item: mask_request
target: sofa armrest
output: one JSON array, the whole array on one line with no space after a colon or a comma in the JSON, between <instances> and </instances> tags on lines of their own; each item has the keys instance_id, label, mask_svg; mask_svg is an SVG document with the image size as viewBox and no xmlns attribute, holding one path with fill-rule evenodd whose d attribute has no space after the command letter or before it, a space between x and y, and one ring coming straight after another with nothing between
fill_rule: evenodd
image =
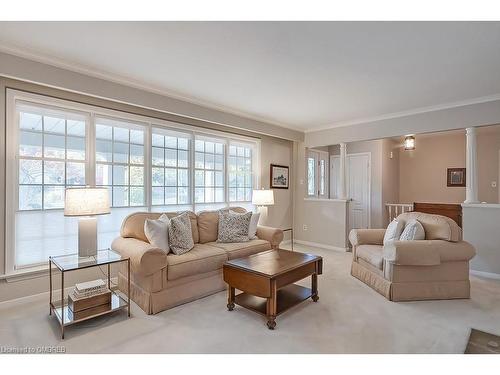
<instances>
[{"instance_id":1,"label":"sofa armrest","mask_svg":"<svg viewBox=\"0 0 500 375\"><path fill-rule=\"evenodd\" d=\"M349 240L354 247L365 244L379 245L383 245L383 241L386 229L352 229L349 235Z\"/></svg>"},{"instance_id":2,"label":"sofa armrest","mask_svg":"<svg viewBox=\"0 0 500 375\"><path fill-rule=\"evenodd\" d=\"M270 242L273 249L276 249L282 241L284 236L283 230L282 229L264 226L257 226L257 230L256 234L258 238Z\"/></svg>"},{"instance_id":3,"label":"sofa armrest","mask_svg":"<svg viewBox=\"0 0 500 375\"><path fill-rule=\"evenodd\" d=\"M111 243L111 248L125 257L129 257L132 271L145 276L150 275L158 271L167 266L167 256L166 252L146 242L133 238L118 237Z\"/></svg>"},{"instance_id":4,"label":"sofa armrest","mask_svg":"<svg viewBox=\"0 0 500 375\"><path fill-rule=\"evenodd\" d=\"M452 242L441 240L422 240L418 241L394 241L384 246L383 253L383 258L390 262L398 265L429 266L438 265L443 262L468 261L474 257L475 253L474 247L465 241L457 242Z\"/></svg>"}]
</instances>

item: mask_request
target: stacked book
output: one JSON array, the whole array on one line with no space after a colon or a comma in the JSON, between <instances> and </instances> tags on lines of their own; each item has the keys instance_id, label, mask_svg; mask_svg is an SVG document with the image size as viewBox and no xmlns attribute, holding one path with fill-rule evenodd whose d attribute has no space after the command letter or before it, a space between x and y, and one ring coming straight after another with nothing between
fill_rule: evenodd
<instances>
[{"instance_id":1,"label":"stacked book","mask_svg":"<svg viewBox=\"0 0 500 375\"><path fill-rule=\"evenodd\" d=\"M108 310L111 308L111 292L106 285L106 283L101 279L76 284L74 290L69 294L68 299L69 312L73 320L81 319L90 316L95 315Z\"/></svg>"},{"instance_id":2,"label":"stacked book","mask_svg":"<svg viewBox=\"0 0 500 375\"><path fill-rule=\"evenodd\" d=\"M105 283L102 279L95 280L76 284L74 289L73 294L76 299L80 299L95 296L107 292L108 290Z\"/></svg>"}]
</instances>

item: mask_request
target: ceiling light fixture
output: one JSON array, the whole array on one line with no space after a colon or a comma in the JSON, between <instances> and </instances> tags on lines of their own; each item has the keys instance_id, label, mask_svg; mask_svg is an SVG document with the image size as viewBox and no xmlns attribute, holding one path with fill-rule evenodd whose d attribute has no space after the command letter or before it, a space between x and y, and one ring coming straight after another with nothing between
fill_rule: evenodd
<instances>
[{"instance_id":1,"label":"ceiling light fixture","mask_svg":"<svg viewBox=\"0 0 500 375\"><path fill-rule=\"evenodd\" d=\"M407 135L409 136L405 136L404 143L404 148L406 151L411 150L415 150L415 137L412 135Z\"/></svg>"}]
</instances>

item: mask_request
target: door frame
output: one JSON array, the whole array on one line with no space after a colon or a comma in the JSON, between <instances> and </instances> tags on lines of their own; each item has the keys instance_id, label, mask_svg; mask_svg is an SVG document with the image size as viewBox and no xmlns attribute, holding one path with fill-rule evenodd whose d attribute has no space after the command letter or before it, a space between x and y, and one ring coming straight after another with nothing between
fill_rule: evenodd
<instances>
[{"instance_id":1,"label":"door frame","mask_svg":"<svg viewBox=\"0 0 500 375\"><path fill-rule=\"evenodd\" d=\"M372 168L371 157L371 152L361 152L357 153L346 153L346 160L350 156L354 156L367 155L368 157L368 215L368 228L371 228L371 191L372 173L371 166ZM351 201L349 187L347 179L349 171L348 165L346 162L346 171L345 169L346 175L346 192L348 197L347 201L349 202ZM330 155L330 167L329 169L331 173L331 167L333 164L332 159L336 158L340 158L340 155ZM333 180L332 176L330 176L330 193L333 191L332 186Z\"/></svg>"}]
</instances>

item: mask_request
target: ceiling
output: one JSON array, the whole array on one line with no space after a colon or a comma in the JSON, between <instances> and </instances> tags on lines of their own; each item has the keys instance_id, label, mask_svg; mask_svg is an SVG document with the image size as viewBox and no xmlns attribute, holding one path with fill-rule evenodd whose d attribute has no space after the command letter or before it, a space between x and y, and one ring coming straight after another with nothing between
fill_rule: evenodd
<instances>
[{"instance_id":1,"label":"ceiling","mask_svg":"<svg viewBox=\"0 0 500 375\"><path fill-rule=\"evenodd\" d=\"M197 103L283 126L306 131L353 124L396 114L416 112L482 97L500 94L500 22L156 22L0 22L0 50L21 52L78 70L143 87Z\"/></svg>"}]
</instances>

